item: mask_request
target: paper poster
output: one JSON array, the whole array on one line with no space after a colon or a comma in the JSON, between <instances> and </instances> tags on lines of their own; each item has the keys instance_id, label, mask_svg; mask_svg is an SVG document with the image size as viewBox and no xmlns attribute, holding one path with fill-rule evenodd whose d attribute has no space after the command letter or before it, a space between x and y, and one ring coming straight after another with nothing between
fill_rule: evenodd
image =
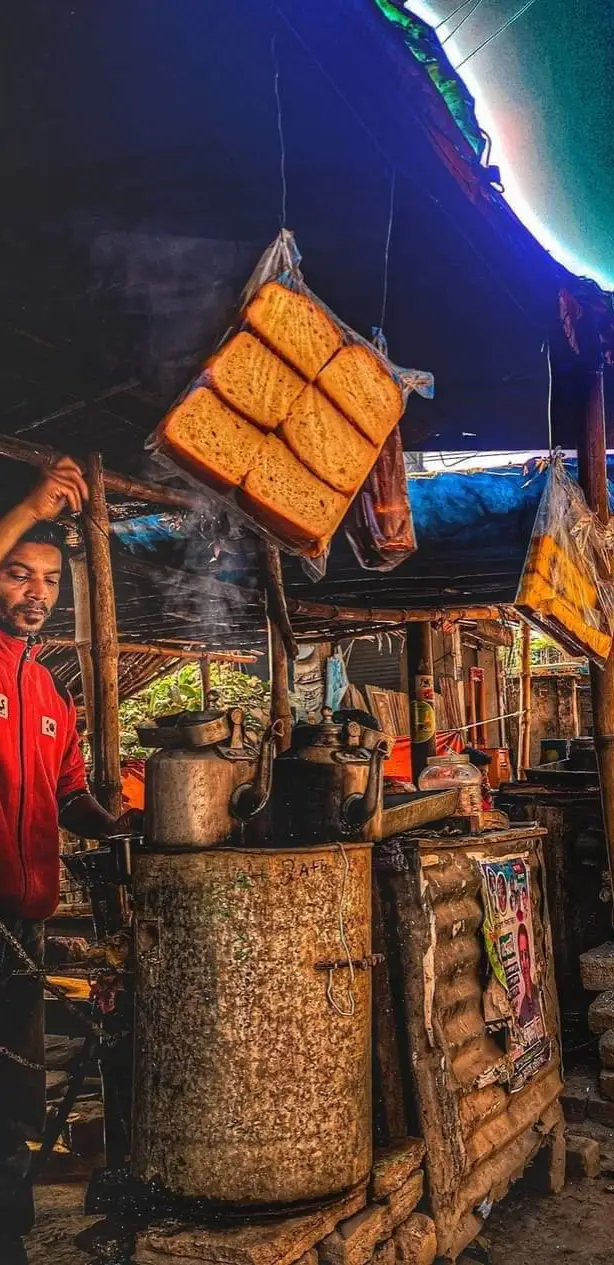
<instances>
[{"instance_id":1,"label":"paper poster","mask_svg":"<svg viewBox=\"0 0 614 1265\"><path fill-rule=\"evenodd\" d=\"M509 1010L506 1022L509 1035L508 1053L513 1065L512 1091L519 1090L551 1057L551 1043L546 1031L542 997L534 943L530 891L530 872L527 863L521 857L499 861L480 861L485 912L483 931L486 949L494 976L507 995Z\"/></svg>"}]
</instances>

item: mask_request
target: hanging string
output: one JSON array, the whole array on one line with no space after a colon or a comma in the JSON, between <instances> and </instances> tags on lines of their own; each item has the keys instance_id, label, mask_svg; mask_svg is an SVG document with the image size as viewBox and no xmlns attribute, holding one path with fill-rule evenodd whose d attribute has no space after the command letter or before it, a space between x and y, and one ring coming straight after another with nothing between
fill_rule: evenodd
<instances>
[{"instance_id":1,"label":"hanging string","mask_svg":"<svg viewBox=\"0 0 614 1265\"><path fill-rule=\"evenodd\" d=\"M326 993L330 1006L342 1017L353 1017L356 1010L356 1001L353 989L355 976L355 972L350 949L347 939L343 910L350 865L348 857L343 844L339 841L338 846L343 862L343 877L338 910L339 928L339 938L346 956L349 978L347 997L347 1006L340 1005L334 997L334 969L329 969L328 982Z\"/></svg>"},{"instance_id":2,"label":"hanging string","mask_svg":"<svg viewBox=\"0 0 614 1265\"><path fill-rule=\"evenodd\" d=\"M286 227L287 209L286 153L282 114L279 80L280 76L277 52L277 36L276 31L271 38L271 51L274 73L274 88L277 116L277 127L279 140L280 152L281 208L280 225L282 229Z\"/></svg>"},{"instance_id":3,"label":"hanging string","mask_svg":"<svg viewBox=\"0 0 614 1265\"><path fill-rule=\"evenodd\" d=\"M389 257L394 211L394 204L396 181L396 169L393 167L391 180L390 195L389 214L384 257L384 267L383 290L382 308L380 322L380 329L384 331L387 305L388 291L389 265Z\"/></svg>"},{"instance_id":4,"label":"hanging string","mask_svg":"<svg viewBox=\"0 0 614 1265\"><path fill-rule=\"evenodd\" d=\"M436 32L443 26L447 24L458 13L470 3L470 0L462 0L462 2L455 7L449 15L438 23L434 28Z\"/></svg>"},{"instance_id":5,"label":"hanging string","mask_svg":"<svg viewBox=\"0 0 614 1265\"><path fill-rule=\"evenodd\" d=\"M476 11L482 2L482 0L473 0L473 3L467 12L457 24L441 41L442 47L461 29L464 24Z\"/></svg>"},{"instance_id":6,"label":"hanging string","mask_svg":"<svg viewBox=\"0 0 614 1265\"><path fill-rule=\"evenodd\" d=\"M553 384L552 361L550 342L546 342L546 354L548 370L548 389L547 410L549 454L551 458L553 454L552 435L552 402Z\"/></svg>"},{"instance_id":7,"label":"hanging string","mask_svg":"<svg viewBox=\"0 0 614 1265\"><path fill-rule=\"evenodd\" d=\"M528 0L525 4L494 32L489 37L484 40L454 68L458 70L463 66L480 51L492 42L500 34L506 30L535 4L537 0Z\"/></svg>"}]
</instances>

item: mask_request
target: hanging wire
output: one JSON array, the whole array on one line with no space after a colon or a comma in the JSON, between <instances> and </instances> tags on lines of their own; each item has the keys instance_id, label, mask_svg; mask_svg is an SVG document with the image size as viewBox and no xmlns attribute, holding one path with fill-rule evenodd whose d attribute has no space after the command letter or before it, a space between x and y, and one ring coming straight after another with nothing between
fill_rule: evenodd
<instances>
[{"instance_id":1,"label":"hanging wire","mask_svg":"<svg viewBox=\"0 0 614 1265\"><path fill-rule=\"evenodd\" d=\"M443 26L447 24L451 19L471 2L471 0L462 0L462 2L455 7L449 15L438 23L434 28L436 32Z\"/></svg>"},{"instance_id":2,"label":"hanging wire","mask_svg":"<svg viewBox=\"0 0 614 1265\"><path fill-rule=\"evenodd\" d=\"M537 0L528 0L525 4L492 34L484 40L455 67L457 71L476 55L480 51L506 30L535 4Z\"/></svg>"},{"instance_id":3,"label":"hanging wire","mask_svg":"<svg viewBox=\"0 0 614 1265\"><path fill-rule=\"evenodd\" d=\"M390 193L389 216L388 222L384 258L384 268L383 289L382 308L380 322L380 328L384 330L387 305L388 291L389 267L389 257L394 211L394 204L396 181L396 170L394 167L392 171Z\"/></svg>"},{"instance_id":4,"label":"hanging wire","mask_svg":"<svg viewBox=\"0 0 614 1265\"><path fill-rule=\"evenodd\" d=\"M472 6L456 25L441 41L442 47L459 31L464 24L476 11L482 2L482 0L473 0Z\"/></svg>"},{"instance_id":5,"label":"hanging wire","mask_svg":"<svg viewBox=\"0 0 614 1265\"><path fill-rule=\"evenodd\" d=\"M277 32L272 35L271 46L271 54L274 71L274 88L277 116L277 126L280 149L280 173L282 198L281 199L281 208L280 225L282 229L286 227L287 208L286 154L279 82L280 75L277 51Z\"/></svg>"}]
</instances>

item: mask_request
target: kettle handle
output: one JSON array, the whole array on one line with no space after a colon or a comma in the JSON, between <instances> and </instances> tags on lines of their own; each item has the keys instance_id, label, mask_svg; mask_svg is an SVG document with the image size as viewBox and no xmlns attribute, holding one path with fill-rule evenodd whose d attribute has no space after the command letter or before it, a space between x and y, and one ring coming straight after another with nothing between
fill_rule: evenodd
<instances>
[{"instance_id":1,"label":"kettle handle","mask_svg":"<svg viewBox=\"0 0 614 1265\"><path fill-rule=\"evenodd\" d=\"M260 813L267 803L271 793L276 739L284 735L284 720L278 719L267 727L263 736L254 782L243 783L235 788L230 801L230 810L233 816L240 821L247 822Z\"/></svg>"}]
</instances>

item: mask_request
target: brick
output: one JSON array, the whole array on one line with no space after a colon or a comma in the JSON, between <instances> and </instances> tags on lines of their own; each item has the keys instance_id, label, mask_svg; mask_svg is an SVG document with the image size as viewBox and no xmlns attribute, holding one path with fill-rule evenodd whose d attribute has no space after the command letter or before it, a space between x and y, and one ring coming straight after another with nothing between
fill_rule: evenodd
<instances>
[{"instance_id":1,"label":"brick","mask_svg":"<svg viewBox=\"0 0 614 1265\"><path fill-rule=\"evenodd\" d=\"M296 1263L296 1265L318 1265L318 1254L317 1247L313 1247L302 1255Z\"/></svg>"},{"instance_id":2,"label":"brick","mask_svg":"<svg viewBox=\"0 0 614 1265\"><path fill-rule=\"evenodd\" d=\"M583 987L588 991L601 993L607 990L614 990L614 939L586 952L580 956L580 970Z\"/></svg>"},{"instance_id":3,"label":"brick","mask_svg":"<svg viewBox=\"0 0 614 1265\"><path fill-rule=\"evenodd\" d=\"M401 1145L376 1154L371 1175L370 1196L375 1199L386 1197L398 1189L419 1169L425 1154L425 1142L421 1139L409 1139Z\"/></svg>"},{"instance_id":4,"label":"brick","mask_svg":"<svg viewBox=\"0 0 614 1265\"><path fill-rule=\"evenodd\" d=\"M331 1234L338 1222L354 1216L366 1204L366 1189L363 1187L348 1197L319 1212L260 1225L244 1225L227 1229L192 1227L177 1228L177 1223L173 1222L137 1234L135 1260L141 1265L149 1265L151 1259L155 1265L165 1265L164 1256L180 1258L178 1265L192 1265L192 1261L205 1262L209 1265L294 1265L322 1239Z\"/></svg>"},{"instance_id":5,"label":"brick","mask_svg":"<svg viewBox=\"0 0 614 1265\"><path fill-rule=\"evenodd\" d=\"M614 990L609 990L600 994L590 1005L588 1011L588 1020L590 1031L596 1035L601 1035L610 1029L614 1028Z\"/></svg>"},{"instance_id":6,"label":"brick","mask_svg":"<svg viewBox=\"0 0 614 1265\"><path fill-rule=\"evenodd\" d=\"M609 1101L614 1103L614 1070L608 1069L604 1069L600 1072L599 1081L600 1090L603 1097Z\"/></svg>"},{"instance_id":7,"label":"brick","mask_svg":"<svg viewBox=\"0 0 614 1265\"><path fill-rule=\"evenodd\" d=\"M600 1150L599 1143L594 1139L580 1135L567 1134L566 1176L568 1180L581 1180L585 1178L594 1178L600 1173Z\"/></svg>"},{"instance_id":8,"label":"brick","mask_svg":"<svg viewBox=\"0 0 614 1265\"><path fill-rule=\"evenodd\" d=\"M380 1204L373 1204L339 1225L337 1229L319 1244L319 1257L320 1265L366 1265L372 1256L376 1247L389 1236L386 1205Z\"/></svg>"},{"instance_id":9,"label":"brick","mask_svg":"<svg viewBox=\"0 0 614 1265\"><path fill-rule=\"evenodd\" d=\"M421 1170L416 1173L396 1191L391 1194L385 1201L388 1227L390 1234L400 1225L409 1218L422 1198L424 1183L424 1175Z\"/></svg>"},{"instance_id":10,"label":"brick","mask_svg":"<svg viewBox=\"0 0 614 1265\"><path fill-rule=\"evenodd\" d=\"M437 1237L434 1223L428 1216L416 1212L412 1217L395 1231L394 1238L396 1249L396 1261L404 1265L431 1265L437 1254Z\"/></svg>"},{"instance_id":11,"label":"brick","mask_svg":"<svg viewBox=\"0 0 614 1265\"><path fill-rule=\"evenodd\" d=\"M610 1069L614 1069L614 1029L610 1029L601 1036L599 1043L599 1054L601 1063L604 1068Z\"/></svg>"},{"instance_id":12,"label":"brick","mask_svg":"<svg viewBox=\"0 0 614 1265\"><path fill-rule=\"evenodd\" d=\"M77 1103L73 1113L68 1116L67 1125L68 1139L71 1151L75 1154L81 1156L95 1156L104 1152L104 1116L102 1104L96 1101L90 1102Z\"/></svg>"},{"instance_id":13,"label":"brick","mask_svg":"<svg viewBox=\"0 0 614 1265\"><path fill-rule=\"evenodd\" d=\"M614 1102L608 1100L604 1098L599 1094L593 1094L588 1101L588 1115L590 1119L609 1128L614 1128Z\"/></svg>"},{"instance_id":14,"label":"brick","mask_svg":"<svg viewBox=\"0 0 614 1265\"><path fill-rule=\"evenodd\" d=\"M526 1171L527 1184L539 1194L557 1194L561 1192L565 1183L566 1161L566 1139L562 1128L558 1127L547 1136L531 1164Z\"/></svg>"}]
</instances>

